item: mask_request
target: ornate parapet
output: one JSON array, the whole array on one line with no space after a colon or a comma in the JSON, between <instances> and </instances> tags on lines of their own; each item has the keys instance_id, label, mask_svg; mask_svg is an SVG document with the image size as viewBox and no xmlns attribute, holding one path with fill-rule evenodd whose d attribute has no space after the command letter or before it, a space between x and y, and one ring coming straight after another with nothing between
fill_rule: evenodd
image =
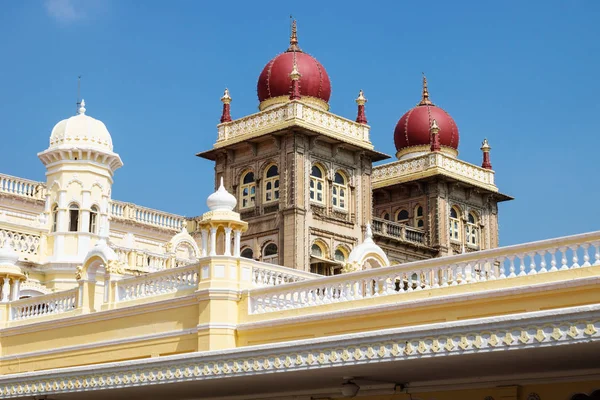
<instances>
[{"instance_id":1,"label":"ornate parapet","mask_svg":"<svg viewBox=\"0 0 600 400\"><path fill-rule=\"evenodd\" d=\"M350 143L369 150L373 149L369 136L370 126L358 123L299 101L292 101L280 106L229 122L218 125L218 138L213 148L220 148L238 142L294 126L299 126L342 141Z\"/></svg>"},{"instance_id":2,"label":"ornate parapet","mask_svg":"<svg viewBox=\"0 0 600 400\"><path fill-rule=\"evenodd\" d=\"M436 152L377 166L373 168L372 180L374 189L375 189L436 175L442 175L486 189L493 192L499 192L494 181L494 171L476 166L448 155L441 152Z\"/></svg>"},{"instance_id":3,"label":"ornate parapet","mask_svg":"<svg viewBox=\"0 0 600 400\"><path fill-rule=\"evenodd\" d=\"M110 204L110 216L115 219L119 220L136 222L140 224L153 226L155 227L173 230L181 230L186 217L140 206L132 203L128 203L112 200Z\"/></svg>"},{"instance_id":4,"label":"ornate parapet","mask_svg":"<svg viewBox=\"0 0 600 400\"><path fill-rule=\"evenodd\" d=\"M45 200L47 189L45 183L29 180L23 178L10 176L11 175L0 174L0 193L3 193L36 200Z\"/></svg>"}]
</instances>

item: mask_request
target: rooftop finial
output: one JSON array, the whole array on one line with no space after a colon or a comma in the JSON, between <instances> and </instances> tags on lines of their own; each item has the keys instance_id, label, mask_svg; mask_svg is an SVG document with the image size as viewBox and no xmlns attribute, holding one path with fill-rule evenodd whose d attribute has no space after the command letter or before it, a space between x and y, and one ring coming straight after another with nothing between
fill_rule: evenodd
<instances>
[{"instance_id":1,"label":"rooftop finial","mask_svg":"<svg viewBox=\"0 0 600 400\"><path fill-rule=\"evenodd\" d=\"M82 98L78 112L79 114L84 115L86 111L85 104L85 100L83 99Z\"/></svg>"},{"instance_id":2,"label":"rooftop finial","mask_svg":"<svg viewBox=\"0 0 600 400\"><path fill-rule=\"evenodd\" d=\"M230 112L230 104L232 100L228 90L227 87L224 92L224 94L221 98L221 100L223 104L222 114L220 119L220 123L229 122L232 120Z\"/></svg>"},{"instance_id":3,"label":"rooftop finial","mask_svg":"<svg viewBox=\"0 0 600 400\"><path fill-rule=\"evenodd\" d=\"M367 124L367 121L365 113L365 104L368 100L364 97L364 93L363 90L359 90L359 95L356 100L355 100L358 106L358 109L356 122L362 124Z\"/></svg>"},{"instance_id":4,"label":"rooftop finial","mask_svg":"<svg viewBox=\"0 0 600 400\"><path fill-rule=\"evenodd\" d=\"M488 142L486 137L482 143L481 151L483 152L483 161L481 167L485 169L492 169L492 166L490 158L490 153L491 147Z\"/></svg>"},{"instance_id":5,"label":"rooftop finial","mask_svg":"<svg viewBox=\"0 0 600 400\"><path fill-rule=\"evenodd\" d=\"M292 21L291 29L290 42L290 46L287 51L289 52L296 51L300 52L302 51L298 45L297 31L297 27L296 20L295 21L291 15L290 14L290 18Z\"/></svg>"},{"instance_id":6,"label":"rooftop finial","mask_svg":"<svg viewBox=\"0 0 600 400\"><path fill-rule=\"evenodd\" d=\"M441 151L441 146L440 142L439 133L440 129L435 119L433 119L430 126L430 144L431 142L430 151L433 151L431 152Z\"/></svg>"},{"instance_id":7,"label":"rooftop finial","mask_svg":"<svg viewBox=\"0 0 600 400\"><path fill-rule=\"evenodd\" d=\"M289 75L291 80L292 80L291 91L289 99L292 100L297 100L301 98L300 92L299 81L301 75L298 69L295 52L294 54L293 61L293 69Z\"/></svg>"},{"instance_id":8,"label":"rooftop finial","mask_svg":"<svg viewBox=\"0 0 600 400\"><path fill-rule=\"evenodd\" d=\"M420 105L433 105L429 98L428 88L427 79L424 73L423 74L423 77L422 98L419 104Z\"/></svg>"}]
</instances>

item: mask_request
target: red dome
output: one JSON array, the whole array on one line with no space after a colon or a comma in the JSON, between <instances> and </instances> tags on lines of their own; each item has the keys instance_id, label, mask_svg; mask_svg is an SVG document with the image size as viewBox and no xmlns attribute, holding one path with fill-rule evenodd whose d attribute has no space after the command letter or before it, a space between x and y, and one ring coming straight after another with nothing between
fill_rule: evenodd
<instances>
[{"instance_id":1,"label":"red dome","mask_svg":"<svg viewBox=\"0 0 600 400\"><path fill-rule=\"evenodd\" d=\"M298 70L301 75L299 81L300 95L314 97L322 100L328 102L330 98L331 92L330 80L324 67L313 57L305 53L297 51L296 52L288 51L277 56L270 61L264 68L258 79L257 89L259 101L263 101L272 98L282 96L290 96L292 81L289 75L293 68L293 60L295 55Z\"/></svg>"},{"instance_id":2,"label":"red dome","mask_svg":"<svg viewBox=\"0 0 600 400\"><path fill-rule=\"evenodd\" d=\"M459 139L459 133L457 125L451 116L444 110L436 106L431 103L427 89L427 83L424 78L423 98L418 105L404 114L397 123L394 134L394 140L397 151L400 151L408 147L426 145L430 145L430 128L434 118L439 128L439 139L442 146L458 149Z\"/></svg>"}]
</instances>

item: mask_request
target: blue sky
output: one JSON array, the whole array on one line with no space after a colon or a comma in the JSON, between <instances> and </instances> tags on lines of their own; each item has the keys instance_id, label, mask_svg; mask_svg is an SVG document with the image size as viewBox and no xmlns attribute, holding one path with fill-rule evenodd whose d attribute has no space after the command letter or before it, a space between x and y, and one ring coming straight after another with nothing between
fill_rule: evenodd
<instances>
[{"instance_id":1,"label":"blue sky","mask_svg":"<svg viewBox=\"0 0 600 400\"><path fill-rule=\"evenodd\" d=\"M378 150L394 155L393 132L397 120L419 100L422 70L428 75L431 99L454 117L461 131L460 158L476 164L481 163L480 143L486 136L493 148L491 156L499 188L517 199L500 205L501 245L505 245L600 229L600 208L594 205L600 193L598 115L600 110L598 69L600 40L600 1L436 1L420 2L314 1L208 2L200 1L84 0L4 1L0 15L0 116L3 142L0 172L44 181L44 168L35 155L46 148L53 124L75 113L77 75L83 75L82 91L89 115L104 121L126 166L116 172L113 198L190 216L206 211L205 200L213 188L213 164L193 155L213 145L221 107L219 99L225 86L231 90L233 118L257 112L256 80L265 63L288 46L290 13L298 20L300 46L324 64L332 83L331 111L353 119L357 110L354 102L359 88L365 91L373 142Z\"/></svg>"}]
</instances>

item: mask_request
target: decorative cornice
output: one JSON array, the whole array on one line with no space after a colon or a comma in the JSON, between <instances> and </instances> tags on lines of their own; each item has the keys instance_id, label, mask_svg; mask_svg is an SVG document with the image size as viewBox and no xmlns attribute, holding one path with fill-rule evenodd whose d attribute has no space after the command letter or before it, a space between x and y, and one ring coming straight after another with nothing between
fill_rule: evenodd
<instances>
[{"instance_id":1,"label":"decorative cornice","mask_svg":"<svg viewBox=\"0 0 600 400\"><path fill-rule=\"evenodd\" d=\"M93 391L147 385L247 376L266 373L316 369L443 356L485 353L494 351L526 349L600 341L600 305L564 309L562 314L556 310L532 313L524 317L483 318L477 321L463 321L387 330L248 347L237 349L178 355L139 360L0 376L0 396L11 398L26 396Z\"/></svg>"}]
</instances>

